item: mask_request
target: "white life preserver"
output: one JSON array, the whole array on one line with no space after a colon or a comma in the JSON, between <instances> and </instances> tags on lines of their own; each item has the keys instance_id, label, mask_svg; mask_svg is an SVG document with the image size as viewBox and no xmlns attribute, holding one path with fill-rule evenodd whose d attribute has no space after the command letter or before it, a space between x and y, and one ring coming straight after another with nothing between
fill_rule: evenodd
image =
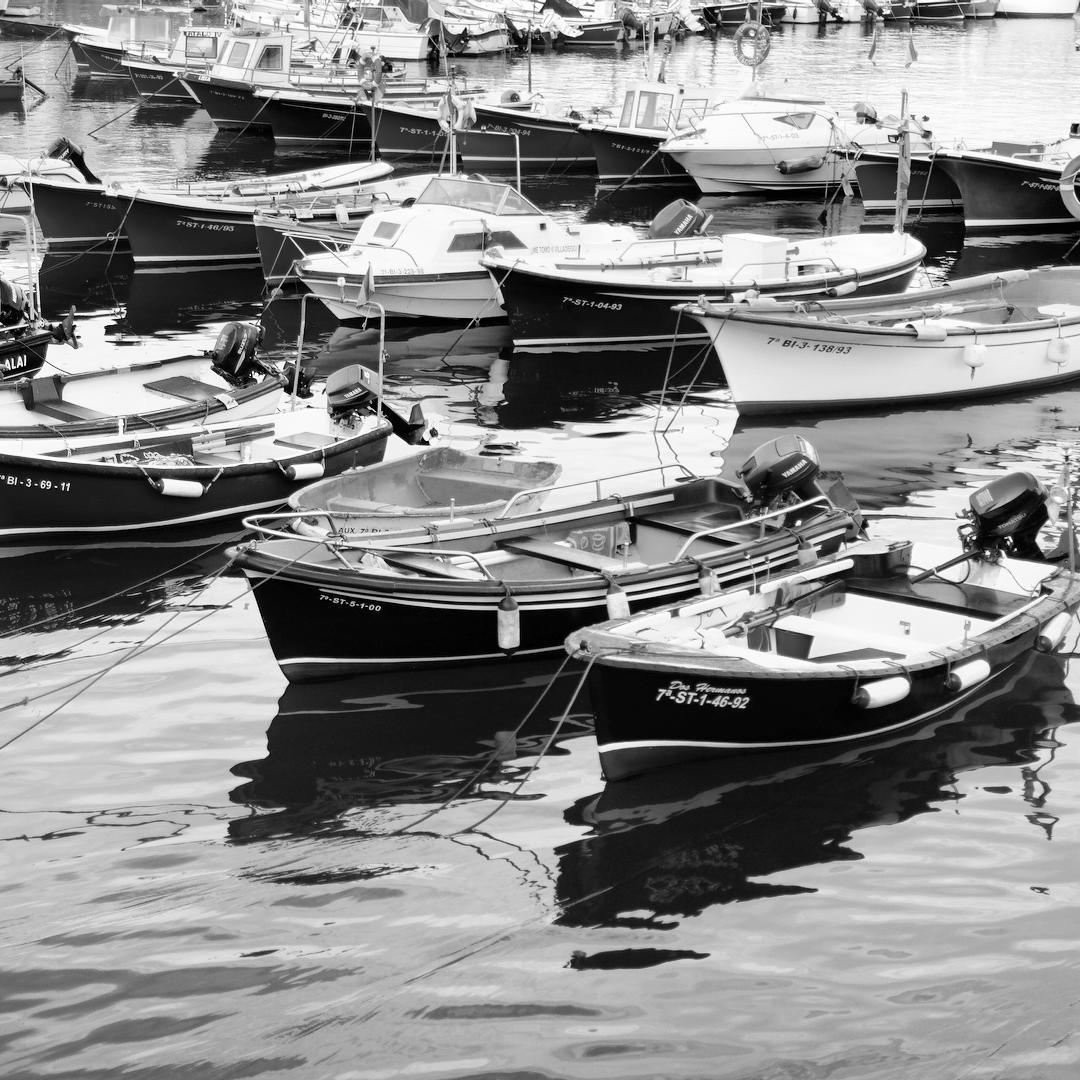
<instances>
[{"instance_id":1,"label":"white life preserver","mask_svg":"<svg viewBox=\"0 0 1080 1080\"><path fill-rule=\"evenodd\" d=\"M1080 171L1080 155L1069 161L1063 169L1059 183L1059 191L1065 206L1074 218L1080 219L1080 201L1076 193L1076 185L1077 175Z\"/></svg>"}]
</instances>

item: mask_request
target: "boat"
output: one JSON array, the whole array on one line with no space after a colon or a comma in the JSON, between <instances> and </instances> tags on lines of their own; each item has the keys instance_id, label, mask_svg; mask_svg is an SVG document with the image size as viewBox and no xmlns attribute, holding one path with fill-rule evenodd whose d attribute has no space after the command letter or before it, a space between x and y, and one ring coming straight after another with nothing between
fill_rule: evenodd
<instances>
[{"instance_id":1,"label":"boat","mask_svg":"<svg viewBox=\"0 0 1080 1080\"><path fill-rule=\"evenodd\" d=\"M363 536L412 528L421 522L458 523L531 513L539 509L562 469L555 463L460 450L449 446L437 446L413 455L355 469L314 483L289 496L289 507L299 516L294 527L306 535Z\"/></svg>"},{"instance_id":2,"label":"boat","mask_svg":"<svg viewBox=\"0 0 1080 1080\"><path fill-rule=\"evenodd\" d=\"M948 22L961 22L969 17L974 17L973 3L969 0L916 0L913 16L914 21L935 23Z\"/></svg>"},{"instance_id":3,"label":"boat","mask_svg":"<svg viewBox=\"0 0 1080 1080\"><path fill-rule=\"evenodd\" d=\"M892 116L879 121L876 108L862 101L844 113L819 100L767 96L767 91L757 88L752 95L716 105L689 131L678 133L661 144L659 148L690 174L703 193L792 195L833 190L852 180L853 160L861 151L894 147L899 121ZM912 154L931 148L923 135L912 144Z\"/></svg>"},{"instance_id":4,"label":"boat","mask_svg":"<svg viewBox=\"0 0 1080 1080\"><path fill-rule=\"evenodd\" d=\"M1011 18L1071 18L1076 15L1078 8L1077 0L1000 0L997 12L998 17Z\"/></svg>"},{"instance_id":5,"label":"boat","mask_svg":"<svg viewBox=\"0 0 1080 1080\"><path fill-rule=\"evenodd\" d=\"M889 293L904 290L919 269L927 249L908 233L855 233L805 238L734 232L712 237L703 232L709 218L700 208L681 200L657 215L650 237L610 250L535 255L490 246L480 261L498 283L516 350L547 351L569 348L617 348L631 343L661 345L707 340L699 325L674 308L702 297L722 297L731 302L746 293L772 298ZM680 227L677 240L662 239L673 211L699 223Z\"/></svg>"},{"instance_id":6,"label":"boat","mask_svg":"<svg viewBox=\"0 0 1080 1080\"><path fill-rule=\"evenodd\" d=\"M1063 384L1080 378L1080 268L1063 266L1003 271L954 280L943 285L878 298L779 302L766 298L723 306L690 304L683 314L706 327L740 413L850 410L885 405L892 407L973 399Z\"/></svg>"},{"instance_id":7,"label":"boat","mask_svg":"<svg viewBox=\"0 0 1080 1080\"><path fill-rule=\"evenodd\" d=\"M327 377L324 394L304 399L294 391L286 408L250 419L229 419L112 436L70 444L51 451L15 451L0 445L0 475L4 476L5 497L0 505L0 540L138 532L216 522L283 505L293 491L313 480L382 460L394 425L379 400L380 376L356 365Z\"/></svg>"},{"instance_id":8,"label":"boat","mask_svg":"<svg viewBox=\"0 0 1080 1080\"><path fill-rule=\"evenodd\" d=\"M306 222L357 226L367 215L418 197L430 178L430 174L399 177L387 162L354 163L350 171L352 181L348 187L311 188L305 193L259 194L257 184L247 183L244 190L205 195L133 190L117 185L114 196L122 207L124 232L137 268L161 268L214 265L258 265L259 256L254 219L256 212L263 208L280 213L291 212Z\"/></svg>"},{"instance_id":9,"label":"boat","mask_svg":"<svg viewBox=\"0 0 1080 1080\"><path fill-rule=\"evenodd\" d=\"M350 249L307 256L295 262L295 275L341 321L365 317L357 302L371 291L388 316L472 321L504 321L497 285L481 261L482 251L494 244L514 252L575 252L585 245L602 245L609 251L617 244L630 242L636 237L631 227L599 223L564 226L540 210L511 186L479 179L449 175L432 178L413 204L372 214L360 225Z\"/></svg>"},{"instance_id":10,"label":"boat","mask_svg":"<svg viewBox=\"0 0 1080 1080\"><path fill-rule=\"evenodd\" d=\"M297 536L272 516L245 520L259 535L230 552L250 583L277 661L288 680L302 682L359 673L502 661L558 653L567 634L629 604L631 610L696 593L705 578L727 589L796 564L814 550L826 555L861 529L861 515L840 482L825 492L813 478L817 468L808 444L794 447L779 440L758 449L749 484L712 476L698 477L679 465L553 487L540 511L479 522L429 521L424 527L367 538Z\"/></svg>"},{"instance_id":11,"label":"boat","mask_svg":"<svg viewBox=\"0 0 1080 1080\"><path fill-rule=\"evenodd\" d=\"M860 200L866 212L895 212L899 154L896 149L874 151L862 151L854 158L853 167ZM937 163L936 154L911 155L907 198L910 209L918 213L928 211L957 211L963 208L960 192L953 180Z\"/></svg>"},{"instance_id":12,"label":"boat","mask_svg":"<svg viewBox=\"0 0 1080 1080\"><path fill-rule=\"evenodd\" d=\"M760 0L720 0L720 2L704 4L695 9L704 23L709 27L730 26L736 27L749 21L760 23L767 26L776 24L782 21L786 8L786 4L764 2Z\"/></svg>"},{"instance_id":13,"label":"boat","mask_svg":"<svg viewBox=\"0 0 1080 1080\"><path fill-rule=\"evenodd\" d=\"M689 185L694 182L685 169L659 148L672 135L699 122L709 109L724 99L719 88L693 86L650 79L632 83L627 86L618 120L602 121L599 112L578 128L589 140L600 185L667 184Z\"/></svg>"},{"instance_id":14,"label":"boat","mask_svg":"<svg viewBox=\"0 0 1080 1080\"><path fill-rule=\"evenodd\" d=\"M261 332L258 326L232 321L221 328L212 350L162 359L138 359L121 364L106 361L93 365L48 361L35 372L12 372L23 377L6 379L0 386L0 446L13 450L49 453L72 445L139 432L156 432L169 427L246 419L276 411L282 403L285 383L281 370L258 357Z\"/></svg>"},{"instance_id":15,"label":"boat","mask_svg":"<svg viewBox=\"0 0 1080 1080\"><path fill-rule=\"evenodd\" d=\"M1048 517L1046 489L1027 472L999 477L971 494L967 521L959 529L961 551L928 542L865 540L788 572L759 578L744 589L713 592L586 628L568 636L566 651L587 664L602 771L609 781L700 758L847 742L909 728L962 704L1036 652L1058 650L1080 605L1080 573L1046 560L1035 539Z\"/></svg>"},{"instance_id":16,"label":"boat","mask_svg":"<svg viewBox=\"0 0 1080 1080\"><path fill-rule=\"evenodd\" d=\"M163 54L153 45L142 42L124 43L117 63L131 81L140 98L156 104L181 104L197 107L198 102L184 84L181 78L209 70L217 60L224 42L228 40L228 31L221 27L199 26L192 25L180 28L169 50Z\"/></svg>"},{"instance_id":17,"label":"boat","mask_svg":"<svg viewBox=\"0 0 1080 1080\"><path fill-rule=\"evenodd\" d=\"M154 251L154 241L163 246L169 234L155 230L172 229L170 255L180 259L199 250L210 258L231 258L242 248L249 262L255 262L257 253L251 220L256 207L277 204L296 204L333 214L338 201L360 214L368 210L384 186L389 190L401 184L391 176L392 167L384 163L361 161L275 174L210 181L188 180L147 186L102 181L87 168L77 147L73 148L86 178L82 183L71 183L66 174L58 178L32 173L18 180L33 199L34 215L50 249L131 251L127 227L136 199L159 210L145 230L140 229L141 251L148 262L162 253ZM188 212L187 224L177 225L178 217ZM176 229L186 230L178 239Z\"/></svg>"},{"instance_id":18,"label":"boat","mask_svg":"<svg viewBox=\"0 0 1080 1080\"><path fill-rule=\"evenodd\" d=\"M68 139L62 137L53 141L39 157L26 159L0 152L0 213L24 212L30 209L29 191L20 183L21 178L32 175L62 183L81 185L88 183L92 174L86 169L81 150Z\"/></svg>"},{"instance_id":19,"label":"boat","mask_svg":"<svg viewBox=\"0 0 1080 1080\"><path fill-rule=\"evenodd\" d=\"M1077 229L1077 215L1067 202L1067 195L1075 185L1064 186L1066 170L1080 153L1080 123L1072 123L1067 137L1047 142L996 140L986 149L939 149L933 154L935 166L947 175L958 189L963 208L965 228L970 230L1037 229Z\"/></svg>"},{"instance_id":20,"label":"boat","mask_svg":"<svg viewBox=\"0 0 1080 1080\"><path fill-rule=\"evenodd\" d=\"M165 12L157 8L123 7L109 13L105 27L64 24L70 36L69 50L78 68L96 78L125 79L129 76L121 63L125 47L137 42L144 52L167 55L173 42L183 25L190 20L190 12L176 10Z\"/></svg>"},{"instance_id":21,"label":"boat","mask_svg":"<svg viewBox=\"0 0 1080 1080\"><path fill-rule=\"evenodd\" d=\"M78 349L72 314L57 324L50 324L41 316L39 306L40 288L32 257L31 226L24 216L0 212L0 221L11 220L21 225L27 232L27 263L25 285L0 272L0 399L19 380L38 372L46 361L50 346L54 343L66 343Z\"/></svg>"},{"instance_id":22,"label":"boat","mask_svg":"<svg viewBox=\"0 0 1080 1080\"><path fill-rule=\"evenodd\" d=\"M272 207L256 209L253 220L261 268L266 284L273 287L280 287L287 281L295 282L294 263L310 254L347 250L356 238L356 224L307 220L295 211Z\"/></svg>"}]
</instances>

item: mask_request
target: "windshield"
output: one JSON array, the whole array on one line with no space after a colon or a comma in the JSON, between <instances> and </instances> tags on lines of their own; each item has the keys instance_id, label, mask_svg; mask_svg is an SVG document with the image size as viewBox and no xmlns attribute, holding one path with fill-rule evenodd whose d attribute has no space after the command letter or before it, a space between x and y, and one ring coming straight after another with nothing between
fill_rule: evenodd
<instances>
[{"instance_id":1,"label":"windshield","mask_svg":"<svg viewBox=\"0 0 1080 1080\"><path fill-rule=\"evenodd\" d=\"M541 212L530 202L508 185L482 181L452 178L432 179L416 200L416 204L443 205L472 209L497 215L537 215Z\"/></svg>"}]
</instances>

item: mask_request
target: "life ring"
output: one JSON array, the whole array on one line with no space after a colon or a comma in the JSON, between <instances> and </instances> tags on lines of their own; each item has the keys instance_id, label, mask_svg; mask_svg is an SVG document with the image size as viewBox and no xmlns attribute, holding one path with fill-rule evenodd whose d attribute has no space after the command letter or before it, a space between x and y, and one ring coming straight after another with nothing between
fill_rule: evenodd
<instances>
[{"instance_id":1,"label":"life ring","mask_svg":"<svg viewBox=\"0 0 1080 1080\"><path fill-rule=\"evenodd\" d=\"M736 59L745 66L758 67L767 57L771 47L769 30L759 23L745 22L735 32L733 40L733 49Z\"/></svg>"},{"instance_id":2,"label":"life ring","mask_svg":"<svg viewBox=\"0 0 1080 1080\"><path fill-rule=\"evenodd\" d=\"M438 110L438 117L440 128L447 133L452 127L457 130L466 130L475 124L477 116L473 102L468 99L442 98Z\"/></svg>"},{"instance_id":3,"label":"life ring","mask_svg":"<svg viewBox=\"0 0 1080 1080\"><path fill-rule=\"evenodd\" d=\"M1059 184L1059 189L1063 203L1074 218L1080 219L1080 200L1077 196L1076 187L1077 176L1080 171L1080 155L1069 161L1062 172Z\"/></svg>"}]
</instances>

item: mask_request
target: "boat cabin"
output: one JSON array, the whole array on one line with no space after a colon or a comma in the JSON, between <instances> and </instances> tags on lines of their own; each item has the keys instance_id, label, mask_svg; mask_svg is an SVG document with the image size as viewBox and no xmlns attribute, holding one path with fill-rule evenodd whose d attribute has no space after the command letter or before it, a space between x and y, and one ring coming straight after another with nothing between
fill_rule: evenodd
<instances>
[{"instance_id":1,"label":"boat cabin","mask_svg":"<svg viewBox=\"0 0 1080 1080\"><path fill-rule=\"evenodd\" d=\"M703 116L708 109L724 100L720 90L708 87L691 87L652 81L632 83L626 91L618 127L661 132L674 132L687 127Z\"/></svg>"}]
</instances>

